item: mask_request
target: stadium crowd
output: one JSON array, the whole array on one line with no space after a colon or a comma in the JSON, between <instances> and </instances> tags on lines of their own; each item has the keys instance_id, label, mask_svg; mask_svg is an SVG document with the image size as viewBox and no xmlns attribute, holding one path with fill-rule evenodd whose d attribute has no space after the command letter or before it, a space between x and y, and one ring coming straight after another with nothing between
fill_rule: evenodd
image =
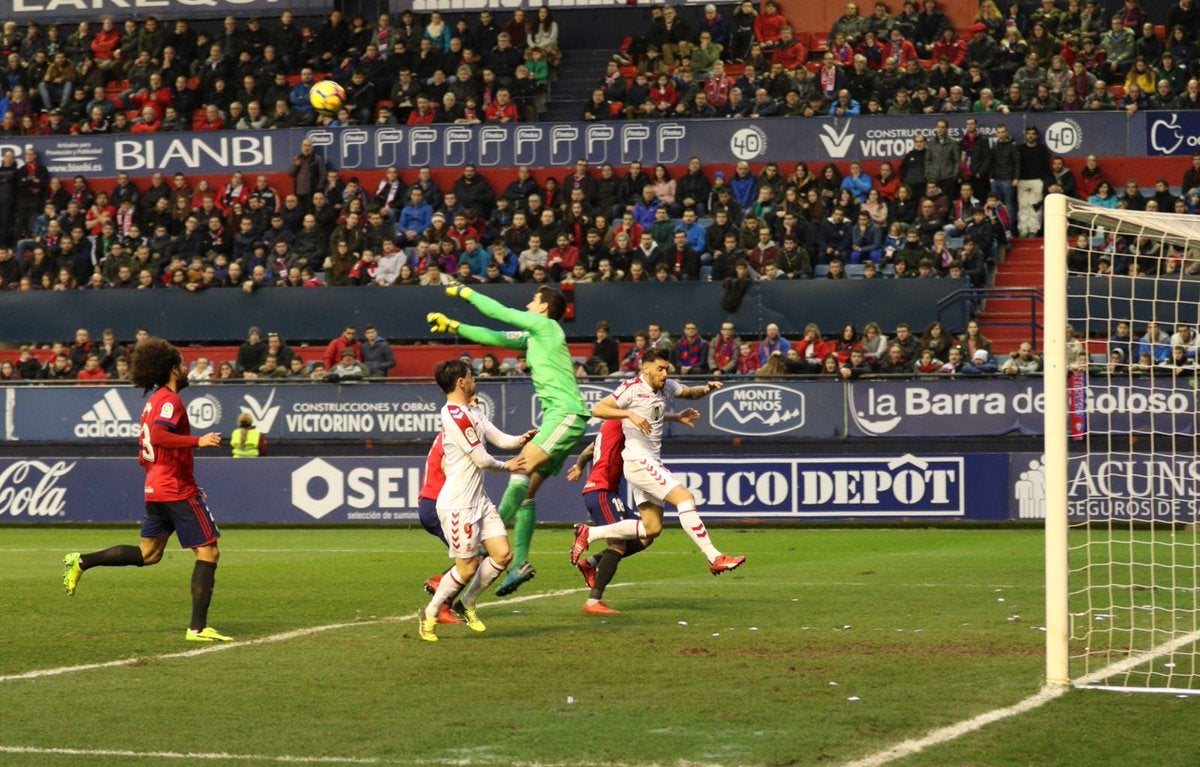
<instances>
[{"instance_id":1,"label":"stadium crowd","mask_svg":"<svg viewBox=\"0 0 1200 767\"><path fill-rule=\"evenodd\" d=\"M846 380L875 376L949 378L996 375L1024 375L1040 373L1041 361L1027 341L1005 357L993 357L992 343L981 331L978 322L972 319L957 339L935 320L918 335L907 323L899 323L890 339L877 322L869 322L861 329L847 324L835 335L824 335L816 324L809 323L799 340L789 341L772 322L758 339L740 338L732 322L722 322L719 331L706 340L695 322L686 322L675 340L660 322L634 334L632 345L624 351L604 320L597 324L589 356L574 358L577 378L625 377L637 373L648 349L668 350L678 375L732 378L800 376ZM250 327L245 340L227 360L198 356L189 367L188 380L196 385L229 381L357 382L388 377L396 363L396 353L373 325L367 325L360 341L355 326L349 325L322 349L311 347L292 348L279 334ZM25 344L13 355L0 358L0 384L43 382L86 385L128 380L131 348L150 335L144 328L130 344L122 343L107 327L95 341L87 328L79 328L72 343ZM525 355L502 358L489 352L476 359L466 352L461 356L481 378L527 377ZM1142 351L1156 358L1149 367L1170 362L1166 337L1159 344L1154 327L1141 340L1129 338L1127 325L1124 340L1131 352ZM1191 368L1194 375L1194 353L1200 338L1189 335ZM1120 362L1111 363L1110 372L1125 368ZM1085 351L1079 341L1074 351Z\"/></svg>"},{"instance_id":2,"label":"stadium crowd","mask_svg":"<svg viewBox=\"0 0 1200 767\"><path fill-rule=\"evenodd\" d=\"M1006 16L985 0L966 41L946 23L934 0L924 0L920 11L909 1L895 17L882 2L866 17L850 2L825 42L796 38L770 2L761 15L744 2L725 20L714 5L699 11L695 24L670 6L651 8L652 25L611 61L584 119L681 114L716 87L731 101L753 92L754 118L793 113L761 111L768 100L822 105L810 114L930 114L932 133L917 137L912 150L868 175L860 165L765 164L709 174L696 157L674 176L667 166L590 167L583 159L562 180L522 168L498 183L470 165L449 188L440 188L428 169L402 173L393 167L367 189L358 178L330 167L310 143L293 160L289 190L235 173L223 185L158 174L140 188L124 173L112 184L50 177L34 149L0 158L0 290L175 289L193 292L219 288L442 285L450 283L718 280L724 283L726 303L735 308L751 280L954 277L980 287L1009 237L1038 234L1042 195L1057 190L1110 207L1200 213L1200 156L1174 195L1165 178L1149 196L1130 180L1119 195L1095 156L1078 175L1049 153L1035 128L1013 137L1000 125L993 142L979 133L973 112L1071 108L1071 80L1056 79L1062 62L1094 79L1143 76L1156 28L1129 0L1105 33L1095 2L1061 8L1046 0L1035 11L1013 3ZM532 109L540 84L525 92L522 79L545 83L560 60L557 23L543 7L529 17L517 10L503 24L486 11L471 19L381 15L374 26L335 11L319 26L300 25L287 10L269 32L260 19L226 19L219 35L192 31L184 18L167 27L153 18L81 23L71 32L5 22L0 47L7 55L0 133L54 135L132 131L286 127L360 120L446 122L486 120L499 103ZM1173 99L1200 95L1194 75L1200 14L1182 0L1167 19L1172 39L1148 60ZM1146 256L1154 243L1111 236L1106 242L1076 242L1072 269L1140 274L1158 262ZM347 86L346 113L318 118L306 97L316 77L333 77ZM1014 100L1035 80L1053 99ZM1170 259L1181 272L1200 273L1200 260ZM653 79L646 98L661 105L646 113L636 90ZM1112 51L1140 30L1130 56ZM1092 83L1093 97L1112 93Z\"/></svg>"},{"instance_id":3,"label":"stadium crowd","mask_svg":"<svg viewBox=\"0 0 1200 767\"><path fill-rule=\"evenodd\" d=\"M906 0L897 14L887 2L878 2L865 14L851 1L826 35L798 32L774 2L765 2L762 13L748 0L727 15L711 4L693 21L669 6L653 8L650 28L630 41L609 65L582 118L746 117L944 114L1200 108L1200 81L1196 81L1200 14L1190 0L1180 0L1163 19L1150 19L1135 0L1126 0L1118 13L1105 12L1097 0L1037 3L980 1L971 27L956 31L934 0Z\"/></svg>"}]
</instances>

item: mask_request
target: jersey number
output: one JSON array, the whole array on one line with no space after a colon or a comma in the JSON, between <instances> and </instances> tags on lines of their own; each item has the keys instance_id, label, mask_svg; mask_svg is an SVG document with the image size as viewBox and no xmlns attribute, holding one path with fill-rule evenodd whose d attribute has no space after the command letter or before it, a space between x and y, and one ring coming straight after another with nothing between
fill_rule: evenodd
<instances>
[{"instance_id":1,"label":"jersey number","mask_svg":"<svg viewBox=\"0 0 1200 767\"><path fill-rule=\"evenodd\" d=\"M141 456L146 462L151 463L155 461L155 452L150 440L150 431L148 425L142 423L139 441L141 448Z\"/></svg>"},{"instance_id":2,"label":"jersey number","mask_svg":"<svg viewBox=\"0 0 1200 767\"><path fill-rule=\"evenodd\" d=\"M466 523L464 526L464 533L468 538L472 537L474 527L473 523Z\"/></svg>"}]
</instances>

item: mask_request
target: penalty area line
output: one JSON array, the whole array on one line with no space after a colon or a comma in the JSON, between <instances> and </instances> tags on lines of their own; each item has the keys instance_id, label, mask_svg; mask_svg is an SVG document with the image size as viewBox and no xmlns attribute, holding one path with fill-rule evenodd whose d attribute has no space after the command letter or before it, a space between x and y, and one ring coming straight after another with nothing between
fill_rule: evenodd
<instances>
[{"instance_id":1,"label":"penalty area line","mask_svg":"<svg viewBox=\"0 0 1200 767\"><path fill-rule=\"evenodd\" d=\"M392 616L376 619L335 623L297 629L248 640L209 644L195 649L151 656L140 656L102 662L33 670L25 672L0 676L0 683L58 676L89 671L138 665L153 662L188 658L241 648L277 643L343 629L403 622L417 619L419 611L402 616ZM532 594L479 605L480 610L588 592L588 588L572 588ZM635 585L630 583L612 585L616 587Z\"/></svg>"},{"instance_id":2,"label":"penalty area line","mask_svg":"<svg viewBox=\"0 0 1200 767\"><path fill-rule=\"evenodd\" d=\"M346 764L371 765L380 763L377 759L352 757L240 754L216 752L207 753L203 752L137 751L132 750L110 749L47 748L23 746L8 746L0 745L0 753L7 754L40 755L65 755L85 757L105 757L171 759L194 761L223 761L304 764Z\"/></svg>"}]
</instances>

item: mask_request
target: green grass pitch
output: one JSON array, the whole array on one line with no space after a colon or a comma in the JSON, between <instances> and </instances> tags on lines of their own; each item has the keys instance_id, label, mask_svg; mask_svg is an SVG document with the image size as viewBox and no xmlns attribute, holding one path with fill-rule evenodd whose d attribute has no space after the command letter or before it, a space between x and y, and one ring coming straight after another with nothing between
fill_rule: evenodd
<instances>
[{"instance_id":1,"label":"green grass pitch","mask_svg":"<svg viewBox=\"0 0 1200 767\"><path fill-rule=\"evenodd\" d=\"M711 529L723 552L748 555L746 567L715 579L679 528L670 526L654 547L623 564L607 601L623 613L605 620L581 615L582 581L567 561L569 530L539 530L532 555L539 576L512 598L481 601L488 633L472 636L464 627L441 627L436 646L418 641L414 614L426 599L420 583L448 562L436 542L418 529L226 530L210 623L240 640L215 652L184 642L192 556L172 547L161 565L145 569L100 569L87 572L74 599L62 595L61 554L136 540L136 530L7 528L0 538L0 765L378 764L383 765L843 765L981 714L1018 703L1039 691L1044 665L1042 535L1034 530ZM1038 708L889 763L905 767L967 765L1178 765L1194 763L1199 699L1075 691ZM86 668L32 679L13 676L68 665Z\"/></svg>"}]
</instances>

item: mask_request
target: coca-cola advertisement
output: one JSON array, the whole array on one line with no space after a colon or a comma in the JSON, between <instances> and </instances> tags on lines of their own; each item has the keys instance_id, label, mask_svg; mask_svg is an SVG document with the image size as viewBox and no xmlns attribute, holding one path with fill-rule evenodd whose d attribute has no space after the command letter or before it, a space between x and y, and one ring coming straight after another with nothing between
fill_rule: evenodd
<instances>
[{"instance_id":1,"label":"coca-cola advertisement","mask_svg":"<svg viewBox=\"0 0 1200 767\"><path fill-rule=\"evenodd\" d=\"M142 473L136 462L111 459L66 458L62 459L23 459L0 462L0 522L37 522L132 521L140 518L143 505L140 495Z\"/></svg>"}]
</instances>

